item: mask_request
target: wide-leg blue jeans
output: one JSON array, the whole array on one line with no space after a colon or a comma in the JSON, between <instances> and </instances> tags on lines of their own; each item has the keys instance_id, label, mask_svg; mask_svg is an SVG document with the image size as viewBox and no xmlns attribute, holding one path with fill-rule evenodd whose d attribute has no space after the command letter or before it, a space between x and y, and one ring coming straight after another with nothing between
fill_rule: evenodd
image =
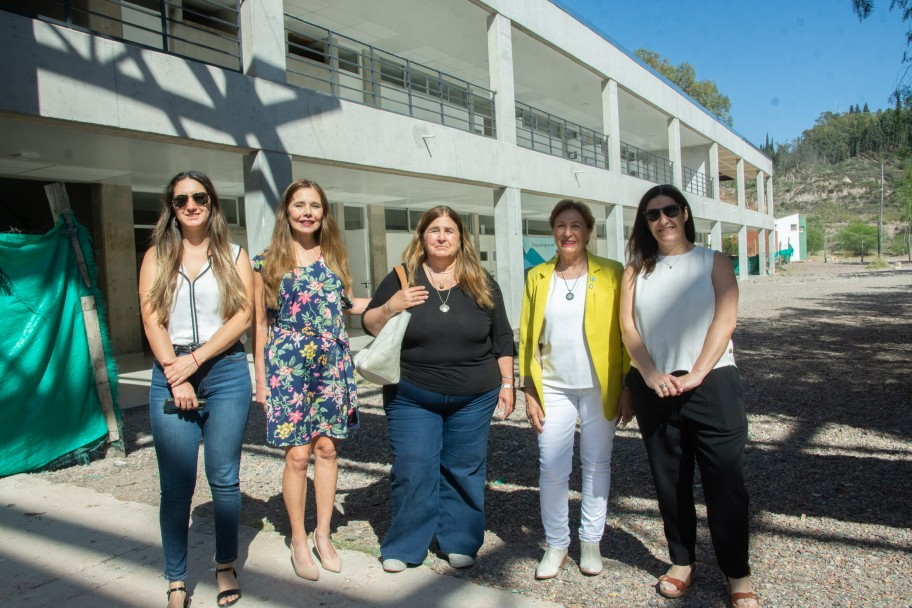
<instances>
[{"instance_id":1,"label":"wide-leg blue jeans","mask_svg":"<svg viewBox=\"0 0 912 608\"><path fill-rule=\"evenodd\" d=\"M252 394L248 362L242 345L234 348L206 362L190 379L199 397L208 400L203 412L163 414L163 400L172 395L160 365L154 363L150 396L150 418L160 477L160 523L164 556L164 574L168 581L181 581L187 577L187 548L192 496L196 485L198 455L200 440L204 441L204 456L205 470L212 496L215 518L216 564L232 563L238 557L238 532L241 500L239 482L240 455Z\"/></svg>"},{"instance_id":2,"label":"wide-leg blue jeans","mask_svg":"<svg viewBox=\"0 0 912 608\"><path fill-rule=\"evenodd\" d=\"M435 393L402 381L397 385L384 386L384 401L393 460L391 473L392 497L392 523L381 545L382 559L395 559L414 564L423 562L430 544L435 536L441 552L475 556L483 543L485 523L484 511L487 447L491 420L498 398L498 388L473 396L457 396Z\"/></svg>"}]
</instances>

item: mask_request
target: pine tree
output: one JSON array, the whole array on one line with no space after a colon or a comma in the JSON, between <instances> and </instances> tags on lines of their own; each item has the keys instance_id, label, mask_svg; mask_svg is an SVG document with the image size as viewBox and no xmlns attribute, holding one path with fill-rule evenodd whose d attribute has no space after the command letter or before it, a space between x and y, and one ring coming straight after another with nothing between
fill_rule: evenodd
<instances>
[{"instance_id":1,"label":"pine tree","mask_svg":"<svg viewBox=\"0 0 912 608\"><path fill-rule=\"evenodd\" d=\"M870 113L870 111L867 102L864 105L863 109L863 113Z\"/></svg>"}]
</instances>

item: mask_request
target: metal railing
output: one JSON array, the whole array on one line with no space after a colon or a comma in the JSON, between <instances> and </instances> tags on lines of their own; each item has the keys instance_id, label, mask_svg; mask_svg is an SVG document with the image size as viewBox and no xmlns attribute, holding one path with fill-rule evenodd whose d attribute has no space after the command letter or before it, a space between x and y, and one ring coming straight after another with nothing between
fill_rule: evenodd
<instances>
[{"instance_id":1,"label":"metal railing","mask_svg":"<svg viewBox=\"0 0 912 608\"><path fill-rule=\"evenodd\" d=\"M673 163L669 160L621 141L621 173L660 184L673 183Z\"/></svg>"},{"instance_id":2,"label":"metal railing","mask_svg":"<svg viewBox=\"0 0 912 608\"><path fill-rule=\"evenodd\" d=\"M287 14L285 20L287 79L290 84L339 98L360 103L490 137L496 134L493 91L371 46Z\"/></svg>"},{"instance_id":3,"label":"metal railing","mask_svg":"<svg viewBox=\"0 0 912 608\"><path fill-rule=\"evenodd\" d=\"M683 189L688 192L709 198L713 198L713 181L712 177L700 172L694 170L682 165Z\"/></svg>"},{"instance_id":4,"label":"metal railing","mask_svg":"<svg viewBox=\"0 0 912 608\"><path fill-rule=\"evenodd\" d=\"M37 2L26 0L4 0L0 5L0 9L84 32L157 50L236 71L241 71L241 57L239 13L240 0L136 0L130 3L119 0L44 0Z\"/></svg>"},{"instance_id":5,"label":"metal railing","mask_svg":"<svg viewBox=\"0 0 912 608\"><path fill-rule=\"evenodd\" d=\"M516 118L517 144L526 148L565 158L588 165L609 169L608 152L608 136L522 103L516 101Z\"/></svg>"}]
</instances>

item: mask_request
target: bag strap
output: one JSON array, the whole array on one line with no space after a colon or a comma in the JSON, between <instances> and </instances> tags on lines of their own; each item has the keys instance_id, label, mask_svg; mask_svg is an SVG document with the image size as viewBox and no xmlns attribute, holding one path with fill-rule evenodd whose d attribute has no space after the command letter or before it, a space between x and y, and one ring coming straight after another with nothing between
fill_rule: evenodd
<instances>
[{"instance_id":1,"label":"bag strap","mask_svg":"<svg viewBox=\"0 0 912 608\"><path fill-rule=\"evenodd\" d=\"M394 268L398 276L400 283L401 289L405 290L408 286L408 282L404 270L404 266L400 264L395 266Z\"/></svg>"}]
</instances>

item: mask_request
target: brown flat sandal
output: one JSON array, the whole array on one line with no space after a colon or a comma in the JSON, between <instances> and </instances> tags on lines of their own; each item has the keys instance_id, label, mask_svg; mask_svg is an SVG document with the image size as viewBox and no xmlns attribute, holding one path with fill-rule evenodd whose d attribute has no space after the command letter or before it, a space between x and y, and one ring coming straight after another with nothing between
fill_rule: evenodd
<instances>
[{"instance_id":1,"label":"brown flat sandal","mask_svg":"<svg viewBox=\"0 0 912 608\"><path fill-rule=\"evenodd\" d=\"M688 588L692 585L695 566L692 563L690 572L685 581L665 575L660 576L656 585L657 592L664 597L670 599L674 599L682 597L686 592ZM675 587L675 591L665 591L660 584L665 581Z\"/></svg>"},{"instance_id":2,"label":"brown flat sandal","mask_svg":"<svg viewBox=\"0 0 912 608\"><path fill-rule=\"evenodd\" d=\"M731 583L726 579L726 587L729 594L729 600L731 608L741 608L736 603L744 600L751 599L756 602L756 606L760 607L759 596L753 592L741 592L731 593Z\"/></svg>"}]
</instances>

